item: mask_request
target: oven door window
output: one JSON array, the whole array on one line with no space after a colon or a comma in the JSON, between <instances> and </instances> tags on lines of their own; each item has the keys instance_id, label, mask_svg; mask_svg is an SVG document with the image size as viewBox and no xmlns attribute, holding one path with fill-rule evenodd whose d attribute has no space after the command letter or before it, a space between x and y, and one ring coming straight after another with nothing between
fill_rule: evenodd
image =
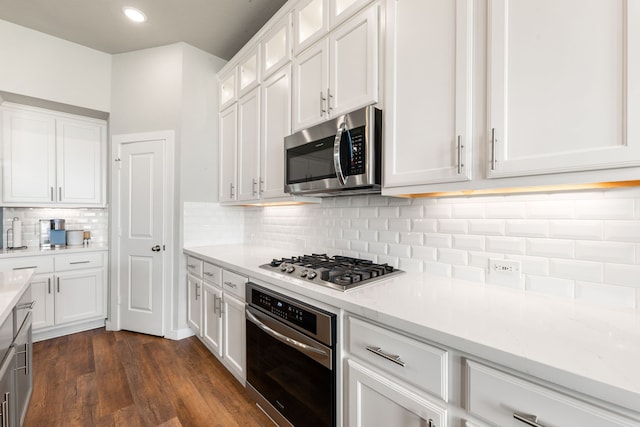
<instances>
[{"instance_id":1,"label":"oven door window","mask_svg":"<svg viewBox=\"0 0 640 427\"><path fill-rule=\"evenodd\" d=\"M306 355L274 338L247 319L246 325L247 351L247 381L286 418L295 426L335 426L335 372Z\"/></svg>"}]
</instances>

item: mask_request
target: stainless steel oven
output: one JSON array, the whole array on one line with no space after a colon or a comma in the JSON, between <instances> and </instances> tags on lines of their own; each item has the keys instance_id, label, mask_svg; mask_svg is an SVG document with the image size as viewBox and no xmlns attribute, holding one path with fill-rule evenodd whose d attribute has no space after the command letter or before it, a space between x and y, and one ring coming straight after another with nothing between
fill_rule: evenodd
<instances>
[{"instance_id":1,"label":"stainless steel oven","mask_svg":"<svg viewBox=\"0 0 640 427\"><path fill-rule=\"evenodd\" d=\"M315 196L330 196L369 193L379 193L381 186L381 163L382 111L371 106L366 107L340 116L296 133L285 138L285 191L295 194L311 194Z\"/></svg>"},{"instance_id":2,"label":"stainless steel oven","mask_svg":"<svg viewBox=\"0 0 640 427\"><path fill-rule=\"evenodd\" d=\"M264 411L281 426L336 426L336 382L335 367L336 315L264 288L249 282L247 288L246 326L247 352L247 389L260 407Z\"/></svg>"}]
</instances>

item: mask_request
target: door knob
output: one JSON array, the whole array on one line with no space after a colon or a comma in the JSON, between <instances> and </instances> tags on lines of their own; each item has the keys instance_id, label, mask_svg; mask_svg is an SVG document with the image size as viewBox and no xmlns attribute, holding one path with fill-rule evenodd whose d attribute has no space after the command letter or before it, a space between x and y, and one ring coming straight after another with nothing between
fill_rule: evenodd
<instances>
[{"instance_id":1,"label":"door knob","mask_svg":"<svg viewBox=\"0 0 640 427\"><path fill-rule=\"evenodd\" d=\"M156 245L151 248L152 251L157 252L161 250L161 246L160 245Z\"/></svg>"}]
</instances>

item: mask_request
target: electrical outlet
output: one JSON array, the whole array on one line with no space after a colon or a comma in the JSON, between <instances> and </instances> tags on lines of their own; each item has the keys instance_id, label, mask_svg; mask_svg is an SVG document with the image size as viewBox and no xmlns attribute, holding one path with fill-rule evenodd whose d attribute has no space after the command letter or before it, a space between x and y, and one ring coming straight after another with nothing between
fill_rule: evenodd
<instances>
[{"instance_id":1,"label":"electrical outlet","mask_svg":"<svg viewBox=\"0 0 640 427\"><path fill-rule=\"evenodd\" d=\"M490 265L489 263L490 270L490 274L502 274L516 277L520 276L521 268L521 262L517 260L495 259L490 259Z\"/></svg>"}]
</instances>

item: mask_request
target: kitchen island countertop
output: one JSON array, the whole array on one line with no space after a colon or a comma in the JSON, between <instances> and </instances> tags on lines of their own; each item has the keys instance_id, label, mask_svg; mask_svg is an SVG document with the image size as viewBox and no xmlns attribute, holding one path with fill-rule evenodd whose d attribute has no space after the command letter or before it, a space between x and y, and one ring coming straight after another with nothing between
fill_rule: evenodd
<instances>
[{"instance_id":1,"label":"kitchen island countertop","mask_svg":"<svg viewBox=\"0 0 640 427\"><path fill-rule=\"evenodd\" d=\"M28 286L35 269L24 269L22 270L18 270L0 271L0 325L11 315L13 308L23 295Z\"/></svg>"},{"instance_id":2,"label":"kitchen island countertop","mask_svg":"<svg viewBox=\"0 0 640 427\"><path fill-rule=\"evenodd\" d=\"M313 299L407 333L475 357L497 363L558 385L640 412L640 310L613 310L513 289L420 273L408 273L347 292L341 292L291 277L284 277L258 267L284 251L280 249L243 245L226 245L186 248L184 252L248 276L259 283L269 284L274 290Z\"/></svg>"}]
</instances>

